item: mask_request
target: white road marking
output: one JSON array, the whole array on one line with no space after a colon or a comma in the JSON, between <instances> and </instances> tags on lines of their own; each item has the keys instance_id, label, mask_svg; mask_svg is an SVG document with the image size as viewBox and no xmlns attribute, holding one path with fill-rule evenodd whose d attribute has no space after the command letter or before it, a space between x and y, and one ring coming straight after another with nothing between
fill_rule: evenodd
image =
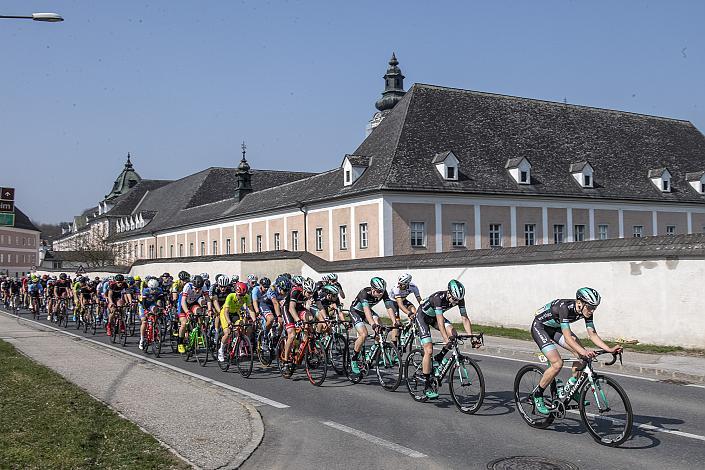
<instances>
[{"instance_id":1,"label":"white road marking","mask_svg":"<svg viewBox=\"0 0 705 470\"><path fill-rule=\"evenodd\" d=\"M694 434L676 430L659 427L643 423L634 423L633 426L637 428L646 429L646 430L660 432L677 435L683 437L704 441L705 441L705 436L699 435ZM609 420L616 423L623 424L624 420L604 416L600 416L593 413L585 413L591 417L596 417ZM569 412L575 414L579 414L579 411L575 410L569 410Z\"/></svg>"},{"instance_id":2,"label":"white road marking","mask_svg":"<svg viewBox=\"0 0 705 470\"><path fill-rule=\"evenodd\" d=\"M321 421L322 424L331 427L340 431L348 433L360 438L384 447L412 458L422 458L427 457L427 455L397 444L349 427L332 421Z\"/></svg>"},{"instance_id":3,"label":"white road marking","mask_svg":"<svg viewBox=\"0 0 705 470\"><path fill-rule=\"evenodd\" d=\"M686 384L683 386L690 387L694 387L701 388L705 389L705 385L693 384Z\"/></svg>"},{"instance_id":4,"label":"white road marking","mask_svg":"<svg viewBox=\"0 0 705 470\"><path fill-rule=\"evenodd\" d=\"M215 380L147 357L136 353L88 338L48 325L32 320L15 316L7 313L3 311L4 314L12 318L18 318L23 321L35 323L40 326L45 328L49 328L58 332L114 350L120 353L132 356L139 359L206 382L224 389L235 392L259 402L280 409L287 408L290 406L239 388Z\"/></svg>"}]
</instances>

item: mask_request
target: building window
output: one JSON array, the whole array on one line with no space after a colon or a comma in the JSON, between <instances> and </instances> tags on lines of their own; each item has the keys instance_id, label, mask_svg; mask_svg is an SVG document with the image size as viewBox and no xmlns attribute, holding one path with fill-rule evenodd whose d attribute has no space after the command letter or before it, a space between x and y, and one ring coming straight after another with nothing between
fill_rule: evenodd
<instances>
[{"instance_id":1,"label":"building window","mask_svg":"<svg viewBox=\"0 0 705 470\"><path fill-rule=\"evenodd\" d=\"M323 247L323 241L322 228L316 228L315 231L315 247L316 251L322 251Z\"/></svg>"},{"instance_id":2,"label":"building window","mask_svg":"<svg viewBox=\"0 0 705 470\"><path fill-rule=\"evenodd\" d=\"M203 241L201 241L200 244L200 256L204 256L206 253L206 243Z\"/></svg>"},{"instance_id":3,"label":"building window","mask_svg":"<svg viewBox=\"0 0 705 470\"><path fill-rule=\"evenodd\" d=\"M155 257L155 249L154 245L150 245L149 248L149 255L150 259L154 259Z\"/></svg>"},{"instance_id":4,"label":"building window","mask_svg":"<svg viewBox=\"0 0 705 470\"><path fill-rule=\"evenodd\" d=\"M226 240L226 253L227 255L231 254L231 240L232 239L228 238Z\"/></svg>"},{"instance_id":5,"label":"building window","mask_svg":"<svg viewBox=\"0 0 705 470\"><path fill-rule=\"evenodd\" d=\"M451 239L452 243L452 246L456 247L460 247L465 246L465 223L452 223L452 235Z\"/></svg>"},{"instance_id":6,"label":"building window","mask_svg":"<svg viewBox=\"0 0 705 470\"><path fill-rule=\"evenodd\" d=\"M346 250L347 248L347 227L346 225L343 225L339 226L339 244L340 250Z\"/></svg>"},{"instance_id":7,"label":"building window","mask_svg":"<svg viewBox=\"0 0 705 470\"><path fill-rule=\"evenodd\" d=\"M241 237L240 240L240 253L246 253L246 241L245 237Z\"/></svg>"},{"instance_id":8,"label":"building window","mask_svg":"<svg viewBox=\"0 0 705 470\"><path fill-rule=\"evenodd\" d=\"M578 242L586 240L585 239L585 225L575 225L574 228L574 241Z\"/></svg>"},{"instance_id":9,"label":"building window","mask_svg":"<svg viewBox=\"0 0 705 470\"><path fill-rule=\"evenodd\" d=\"M164 248L165 247L161 246L159 248L159 256L160 258L164 258Z\"/></svg>"},{"instance_id":10,"label":"building window","mask_svg":"<svg viewBox=\"0 0 705 470\"><path fill-rule=\"evenodd\" d=\"M528 183L529 175L528 171L520 171L520 182L523 183Z\"/></svg>"},{"instance_id":11,"label":"building window","mask_svg":"<svg viewBox=\"0 0 705 470\"><path fill-rule=\"evenodd\" d=\"M489 224L489 243L490 247L495 248L502 246L502 224Z\"/></svg>"},{"instance_id":12,"label":"building window","mask_svg":"<svg viewBox=\"0 0 705 470\"><path fill-rule=\"evenodd\" d=\"M662 178L662 189L665 193L666 192L670 191L670 181L664 178L663 180Z\"/></svg>"},{"instance_id":13,"label":"building window","mask_svg":"<svg viewBox=\"0 0 705 470\"><path fill-rule=\"evenodd\" d=\"M189 244L189 256L194 256L194 243L192 242L190 243Z\"/></svg>"},{"instance_id":14,"label":"building window","mask_svg":"<svg viewBox=\"0 0 705 470\"><path fill-rule=\"evenodd\" d=\"M674 225L667 225L666 228L666 234L669 235L675 235L676 233L676 226Z\"/></svg>"},{"instance_id":15,"label":"building window","mask_svg":"<svg viewBox=\"0 0 705 470\"><path fill-rule=\"evenodd\" d=\"M174 246L173 244L171 245L170 246L169 254L170 258L173 258L174 256Z\"/></svg>"},{"instance_id":16,"label":"building window","mask_svg":"<svg viewBox=\"0 0 705 470\"><path fill-rule=\"evenodd\" d=\"M585 174L584 177L584 186L586 187L590 187L592 186L591 175Z\"/></svg>"},{"instance_id":17,"label":"building window","mask_svg":"<svg viewBox=\"0 0 705 470\"><path fill-rule=\"evenodd\" d=\"M292 250L294 251L298 251L299 249L299 232L297 231L292 231L291 234L291 238L292 244L291 242Z\"/></svg>"},{"instance_id":18,"label":"building window","mask_svg":"<svg viewBox=\"0 0 705 470\"><path fill-rule=\"evenodd\" d=\"M447 168L447 179L455 179L455 167L449 166Z\"/></svg>"},{"instance_id":19,"label":"building window","mask_svg":"<svg viewBox=\"0 0 705 470\"><path fill-rule=\"evenodd\" d=\"M368 248L368 224L366 223L363 223L359 224L359 239L360 249L364 249Z\"/></svg>"},{"instance_id":20,"label":"building window","mask_svg":"<svg viewBox=\"0 0 705 470\"><path fill-rule=\"evenodd\" d=\"M564 242L564 225L560 224L556 224L553 226L554 238L554 242L555 244L559 244Z\"/></svg>"},{"instance_id":21,"label":"building window","mask_svg":"<svg viewBox=\"0 0 705 470\"><path fill-rule=\"evenodd\" d=\"M525 238L525 245L528 246L535 245L536 224L525 224L524 232Z\"/></svg>"},{"instance_id":22,"label":"building window","mask_svg":"<svg viewBox=\"0 0 705 470\"><path fill-rule=\"evenodd\" d=\"M179 257L183 257L184 255L184 248L183 244L179 244Z\"/></svg>"},{"instance_id":23,"label":"building window","mask_svg":"<svg viewBox=\"0 0 705 470\"><path fill-rule=\"evenodd\" d=\"M262 252L262 237L261 235L257 235L256 238L256 251L258 252Z\"/></svg>"},{"instance_id":24,"label":"building window","mask_svg":"<svg viewBox=\"0 0 705 470\"><path fill-rule=\"evenodd\" d=\"M218 253L218 244L217 240L213 240L212 243L212 255L217 255Z\"/></svg>"},{"instance_id":25,"label":"building window","mask_svg":"<svg viewBox=\"0 0 705 470\"><path fill-rule=\"evenodd\" d=\"M351 181L351 172L350 170L346 170L345 173L345 181L346 183L350 183Z\"/></svg>"},{"instance_id":26,"label":"building window","mask_svg":"<svg viewBox=\"0 0 705 470\"><path fill-rule=\"evenodd\" d=\"M274 233L274 250L276 250L276 251L280 250L280 234L278 233Z\"/></svg>"},{"instance_id":27,"label":"building window","mask_svg":"<svg viewBox=\"0 0 705 470\"><path fill-rule=\"evenodd\" d=\"M633 226L633 237L635 238L639 238L643 237L643 226L637 225L639 226Z\"/></svg>"},{"instance_id":28,"label":"building window","mask_svg":"<svg viewBox=\"0 0 705 470\"><path fill-rule=\"evenodd\" d=\"M599 240L604 240L608 239L608 225L604 224L602 224L598 226L598 234Z\"/></svg>"},{"instance_id":29,"label":"building window","mask_svg":"<svg viewBox=\"0 0 705 470\"><path fill-rule=\"evenodd\" d=\"M425 222L411 222L410 229L411 227L411 247L421 247L425 246Z\"/></svg>"}]
</instances>

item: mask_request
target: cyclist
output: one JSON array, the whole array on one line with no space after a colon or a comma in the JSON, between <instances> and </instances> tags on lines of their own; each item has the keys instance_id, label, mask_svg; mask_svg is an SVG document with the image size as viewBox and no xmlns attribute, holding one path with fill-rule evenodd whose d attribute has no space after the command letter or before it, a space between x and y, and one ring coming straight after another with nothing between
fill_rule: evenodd
<instances>
[{"instance_id":1,"label":"cyclist","mask_svg":"<svg viewBox=\"0 0 705 470\"><path fill-rule=\"evenodd\" d=\"M265 332L268 336L272 326L277 317L273 311L273 303L271 296L275 294L272 290L270 293L271 284L272 284L270 279L266 277L262 277L259 281L258 286L252 290L251 294L253 307L257 316L263 316ZM268 351L268 346L265 342L263 350Z\"/></svg>"},{"instance_id":2,"label":"cyclist","mask_svg":"<svg viewBox=\"0 0 705 470\"><path fill-rule=\"evenodd\" d=\"M201 276L204 280L204 290L210 293L211 283L209 279L209 274L204 272L200 274L202 275Z\"/></svg>"},{"instance_id":3,"label":"cyclist","mask_svg":"<svg viewBox=\"0 0 705 470\"><path fill-rule=\"evenodd\" d=\"M229 294L234 293L234 287L227 276L223 274L218 274L215 278L215 282L211 288L209 295L209 313L211 316L215 316L215 328L218 332L220 321L220 312Z\"/></svg>"},{"instance_id":4,"label":"cyclist","mask_svg":"<svg viewBox=\"0 0 705 470\"><path fill-rule=\"evenodd\" d=\"M30 279L27 289L31 304L29 309L39 311L40 301L40 297L43 293L44 289L41 282L39 280L36 275L33 274Z\"/></svg>"},{"instance_id":5,"label":"cyclist","mask_svg":"<svg viewBox=\"0 0 705 470\"><path fill-rule=\"evenodd\" d=\"M176 315L178 319L181 312L181 302L182 292L185 285L190 279L190 274L185 271L180 271L178 274L178 278L174 280L171 286L171 296L172 304L176 305Z\"/></svg>"},{"instance_id":6,"label":"cyclist","mask_svg":"<svg viewBox=\"0 0 705 470\"><path fill-rule=\"evenodd\" d=\"M66 273L61 273L58 280L54 283L54 295L55 299L54 310L55 314L61 299L68 299L68 294L71 289L71 283Z\"/></svg>"},{"instance_id":7,"label":"cyclist","mask_svg":"<svg viewBox=\"0 0 705 470\"><path fill-rule=\"evenodd\" d=\"M389 297L386 288L386 282L381 277L373 277L370 282L370 286L363 288L352 302L349 312L353 325L357 331L358 335L353 347L353 353L351 359L351 368L353 373L358 374L360 373L358 361L362 347L368 335L368 333L365 323L372 325L375 333L379 327L379 315L370 308L382 301L387 309L390 319L394 319L393 303Z\"/></svg>"},{"instance_id":8,"label":"cyclist","mask_svg":"<svg viewBox=\"0 0 705 470\"><path fill-rule=\"evenodd\" d=\"M413 317L420 334L420 339L424 352L422 363L422 369L425 380L424 395L430 399L438 398L438 393L431 386L430 378L433 362L440 363L445 355L450 350L451 337L455 337L456 333L450 322L443 313L456 306L459 308L462 322L467 335L472 335L472 326L465 307L465 289L462 283L454 279L448 282L446 290L436 292L423 301L419 307L420 312ZM433 356L433 345L429 325L438 329L443 339L444 345L439 353ZM473 347L479 347L478 343L473 343Z\"/></svg>"},{"instance_id":9,"label":"cyclist","mask_svg":"<svg viewBox=\"0 0 705 470\"><path fill-rule=\"evenodd\" d=\"M88 278L84 276L80 276L78 279L77 300L76 304L77 308L74 311L78 310L79 314L84 316L85 319L85 313L94 297L95 293L95 286Z\"/></svg>"},{"instance_id":10,"label":"cyclist","mask_svg":"<svg viewBox=\"0 0 705 470\"><path fill-rule=\"evenodd\" d=\"M247 285L249 293L251 294L252 290L258 285L258 276L254 274L251 274L247 276Z\"/></svg>"},{"instance_id":11,"label":"cyclist","mask_svg":"<svg viewBox=\"0 0 705 470\"><path fill-rule=\"evenodd\" d=\"M139 315L141 323L140 326L140 336L139 349L144 349L144 337L147 325L146 316L149 312L156 314L157 308L162 308L164 304L164 299L165 295L163 289L160 287L159 282L156 278L152 278L147 281L147 285L142 290L140 294L140 298Z\"/></svg>"},{"instance_id":12,"label":"cyclist","mask_svg":"<svg viewBox=\"0 0 705 470\"><path fill-rule=\"evenodd\" d=\"M296 327L300 327L302 321L306 321L308 316L308 311L306 305L313 296L315 287L315 283L312 279L308 278L303 281L301 285L293 287L289 292L285 301L283 312L283 320L287 335L283 357L284 366L283 378L290 378L293 373L293 365L289 356L291 347L296 335ZM306 334L304 333L304 341Z\"/></svg>"},{"instance_id":13,"label":"cyclist","mask_svg":"<svg viewBox=\"0 0 705 470\"><path fill-rule=\"evenodd\" d=\"M45 291L46 304L47 318L48 321L52 321L53 317L54 300L54 288L56 280L54 276L52 276L47 279L47 287Z\"/></svg>"},{"instance_id":14,"label":"cyclist","mask_svg":"<svg viewBox=\"0 0 705 470\"><path fill-rule=\"evenodd\" d=\"M413 293L419 305L422 301L418 287L413 283L411 274L404 273L399 276L397 285L391 288L388 293L393 302L394 317L393 322L395 326L400 324L400 320L399 315L400 311L412 320L416 312L416 307L406 299ZM390 340L397 346L398 330L393 330L390 336Z\"/></svg>"},{"instance_id":15,"label":"cyclist","mask_svg":"<svg viewBox=\"0 0 705 470\"><path fill-rule=\"evenodd\" d=\"M126 302L131 302L131 297L128 291L128 285L123 274L118 274L114 276L113 281L109 282L106 296L108 300L108 306L109 312L106 330L107 335L110 336L113 334L119 334L119 332L112 332L112 320L117 308L124 306Z\"/></svg>"},{"instance_id":16,"label":"cyclist","mask_svg":"<svg viewBox=\"0 0 705 470\"><path fill-rule=\"evenodd\" d=\"M580 357L591 358L596 356L595 352L583 347L576 335L571 331L570 324L584 318L589 339L598 347L612 353L622 352L622 346L609 347L596 332L593 320L594 312L601 301L601 296L594 288L584 287L577 290L575 299L558 299L550 302L537 310L531 328L532 337L547 359L550 365L544 373L533 393L533 398L536 410L539 414L548 415L549 411L543 399L543 392L559 373L563 366L563 362L557 349L556 343L562 347L571 351ZM574 361L572 368L572 375L565 387L569 393L569 387L577 382L576 378L581 361Z\"/></svg>"},{"instance_id":17,"label":"cyclist","mask_svg":"<svg viewBox=\"0 0 705 470\"><path fill-rule=\"evenodd\" d=\"M330 273L325 276L324 277L324 281L325 281L330 285L331 285L335 286L338 290L338 296L339 298L344 300L345 299L345 295L342 287L338 279L338 275L334 273Z\"/></svg>"},{"instance_id":18,"label":"cyclist","mask_svg":"<svg viewBox=\"0 0 705 470\"><path fill-rule=\"evenodd\" d=\"M218 360L222 363L225 359L225 348L230 338L230 324L233 320L235 325L242 323L242 317L243 313L249 313L252 320L256 320L250 294L248 292L248 285L242 282L238 282L235 287L235 292L228 295L220 312L220 323L223 330L223 335L218 355Z\"/></svg>"},{"instance_id":19,"label":"cyclist","mask_svg":"<svg viewBox=\"0 0 705 470\"><path fill-rule=\"evenodd\" d=\"M344 321L344 316L342 312L342 303L339 297L341 292L335 284L327 284L314 294L315 304L315 312L318 321L328 321L332 315L337 315L340 321ZM318 333L331 331L328 323L323 323L318 325ZM314 306L312 306L310 310L314 311Z\"/></svg>"},{"instance_id":20,"label":"cyclist","mask_svg":"<svg viewBox=\"0 0 705 470\"><path fill-rule=\"evenodd\" d=\"M181 308L178 314L178 318L180 322L179 334L177 340L179 353L185 353L186 351L184 344L187 326L187 321L190 314L197 314L206 302L208 294L204 289L204 279L199 275L195 275L192 280L184 285L180 298L180 304Z\"/></svg>"}]
</instances>

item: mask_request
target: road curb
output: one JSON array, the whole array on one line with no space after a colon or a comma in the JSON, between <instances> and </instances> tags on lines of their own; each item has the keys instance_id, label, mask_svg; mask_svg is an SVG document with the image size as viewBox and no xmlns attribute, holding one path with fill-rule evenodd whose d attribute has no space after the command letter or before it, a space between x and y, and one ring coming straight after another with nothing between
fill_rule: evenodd
<instances>
[{"instance_id":1,"label":"road curb","mask_svg":"<svg viewBox=\"0 0 705 470\"><path fill-rule=\"evenodd\" d=\"M234 468L238 468L248 460L251 455L255 452L262 442L264 437L264 427L263 420L260 413L254 406L247 402L245 406L250 413L252 421L253 430L252 434L253 434L249 444L231 461L230 465Z\"/></svg>"}]
</instances>

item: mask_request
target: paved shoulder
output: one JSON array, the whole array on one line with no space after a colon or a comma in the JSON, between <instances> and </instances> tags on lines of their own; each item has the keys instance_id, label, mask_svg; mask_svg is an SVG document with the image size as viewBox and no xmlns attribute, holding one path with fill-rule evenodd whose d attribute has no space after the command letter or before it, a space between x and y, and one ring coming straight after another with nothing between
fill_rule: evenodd
<instances>
[{"instance_id":1,"label":"paved shoulder","mask_svg":"<svg viewBox=\"0 0 705 470\"><path fill-rule=\"evenodd\" d=\"M264 434L262 419L254 406L237 394L136 358L58 333L44 327L1 313L0 318L0 336L32 359L53 369L149 432L192 465L203 468L236 468L257 448Z\"/></svg>"}]
</instances>

